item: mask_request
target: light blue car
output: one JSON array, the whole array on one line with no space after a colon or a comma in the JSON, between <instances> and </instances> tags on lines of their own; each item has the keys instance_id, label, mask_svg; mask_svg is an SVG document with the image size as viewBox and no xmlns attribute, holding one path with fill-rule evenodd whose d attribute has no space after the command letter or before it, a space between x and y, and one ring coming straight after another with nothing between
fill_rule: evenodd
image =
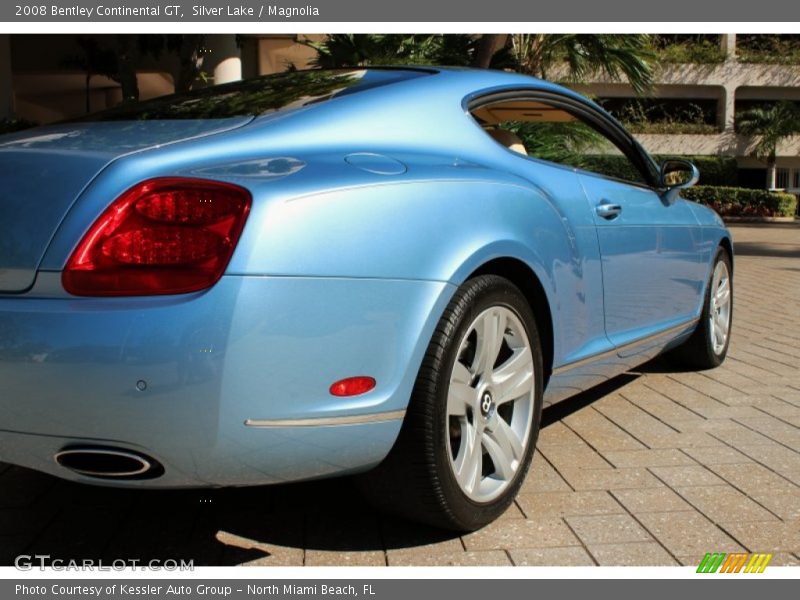
<instances>
[{"instance_id":1,"label":"light blue car","mask_svg":"<svg viewBox=\"0 0 800 600\"><path fill-rule=\"evenodd\" d=\"M727 355L732 315L732 244L717 214L678 195L699 176L692 164L672 159L659 168L622 126L595 104L565 88L521 75L492 71L421 68L366 69L284 73L120 107L87 118L0 137L0 460L82 482L133 487L246 486L360 473L363 487L376 502L407 517L458 530L473 530L495 519L514 499L532 459L543 406L577 394L669 349L696 368L716 367Z\"/></svg>"}]
</instances>

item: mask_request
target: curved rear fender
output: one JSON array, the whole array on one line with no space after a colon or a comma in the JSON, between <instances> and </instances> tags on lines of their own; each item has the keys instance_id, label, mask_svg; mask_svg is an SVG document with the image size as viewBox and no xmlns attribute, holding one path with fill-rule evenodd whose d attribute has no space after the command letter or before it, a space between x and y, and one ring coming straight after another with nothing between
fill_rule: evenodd
<instances>
[{"instance_id":1,"label":"curved rear fender","mask_svg":"<svg viewBox=\"0 0 800 600\"><path fill-rule=\"evenodd\" d=\"M477 178L465 181L402 181L323 192L264 204L263 209L251 215L242 243L246 245L246 251L238 252L228 269L229 274L287 276L355 277L446 281L458 284L483 263L504 256L515 257L529 264L545 286L553 289L553 271L561 263L571 263L574 253L561 221L546 199L528 187Z\"/></svg>"},{"instance_id":2,"label":"curved rear fender","mask_svg":"<svg viewBox=\"0 0 800 600\"><path fill-rule=\"evenodd\" d=\"M566 322L557 316L562 312L575 321L587 309L582 284L584 264L562 220L545 197L534 189L511 182L488 179L484 168L469 180L406 181L337 190L269 203L264 210L252 215L246 253L238 252L228 269L230 273L256 275L426 280L451 283L444 292L449 296L436 305L439 311L424 328L424 345L457 286L488 262L501 258L514 258L526 264L537 277L547 297L554 323ZM563 355L561 335L554 324L554 356ZM565 295L555 300L558 289L568 290Z\"/></svg>"}]
</instances>

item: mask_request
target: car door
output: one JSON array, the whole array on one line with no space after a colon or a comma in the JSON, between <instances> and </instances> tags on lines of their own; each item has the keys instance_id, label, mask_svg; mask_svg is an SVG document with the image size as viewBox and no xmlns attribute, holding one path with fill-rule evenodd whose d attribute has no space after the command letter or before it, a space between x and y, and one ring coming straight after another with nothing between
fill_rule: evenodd
<instances>
[{"instance_id":1,"label":"car door","mask_svg":"<svg viewBox=\"0 0 800 600\"><path fill-rule=\"evenodd\" d=\"M667 202L655 188L658 178L657 168L621 127L596 106L571 94L537 89L490 95L471 105L471 115L490 137L508 150L501 165L531 182L550 202L560 216L575 251L576 260L570 269L559 269L559 326L555 334L555 366L548 390L552 398L564 397L604 380L627 368L630 349L619 349L626 344L670 328L676 321L689 320L699 306L704 268L698 246L701 241L699 227L687 202L680 200ZM642 345L636 343L636 351L643 351Z\"/></svg>"},{"instance_id":2,"label":"car door","mask_svg":"<svg viewBox=\"0 0 800 600\"><path fill-rule=\"evenodd\" d=\"M688 202L678 197L670 199L645 181L632 181L613 177L613 173L578 170L578 175L590 205L597 231L602 265L605 323L607 336L618 347L692 320L697 312L706 274L701 252L702 232ZM620 160L627 161L629 154L640 150L632 144L620 156ZM634 165L624 171L630 173Z\"/></svg>"}]
</instances>

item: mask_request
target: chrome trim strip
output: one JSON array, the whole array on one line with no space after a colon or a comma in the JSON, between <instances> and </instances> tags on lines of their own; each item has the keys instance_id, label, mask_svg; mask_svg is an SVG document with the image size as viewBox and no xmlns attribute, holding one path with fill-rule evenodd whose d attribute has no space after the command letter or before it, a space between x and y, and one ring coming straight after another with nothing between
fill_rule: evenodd
<instances>
[{"instance_id":1,"label":"chrome trim strip","mask_svg":"<svg viewBox=\"0 0 800 600\"><path fill-rule=\"evenodd\" d=\"M700 316L687 321L664 330L630 342L618 347L596 354L578 360L561 366L553 370L552 375L558 375L584 365L595 362L609 356L616 355L621 358L618 354L634 349L651 341L674 334L676 334L696 324L700 321Z\"/></svg>"},{"instance_id":2,"label":"chrome trim strip","mask_svg":"<svg viewBox=\"0 0 800 600\"><path fill-rule=\"evenodd\" d=\"M324 417L301 419L277 419L273 420L265 419L248 419L244 422L245 426L260 428L283 427L318 427L331 426L352 425L383 422L403 419L405 415L406 409L393 411L360 415L350 415L335 417Z\"/></svg>"}]
</instances>

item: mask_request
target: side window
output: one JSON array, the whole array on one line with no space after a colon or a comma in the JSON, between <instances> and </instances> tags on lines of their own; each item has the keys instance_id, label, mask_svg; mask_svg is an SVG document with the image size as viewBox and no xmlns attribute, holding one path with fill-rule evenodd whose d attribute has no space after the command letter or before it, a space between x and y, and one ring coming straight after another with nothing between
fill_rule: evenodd
<instances>
[{"instance_id":1,"label":"side window","mask_svg":"<svg viewBox=\"0 0 800 600\"><path fill-rule=\"evenodd\" d=\"M567 110L538 100L505 100L480 106L472 111L472 115L491 138L513 150L531 157L596 173L600 175L640 184L646 184L645 178L635 164L603 133Z\"/></svg>"}]
</instances>

